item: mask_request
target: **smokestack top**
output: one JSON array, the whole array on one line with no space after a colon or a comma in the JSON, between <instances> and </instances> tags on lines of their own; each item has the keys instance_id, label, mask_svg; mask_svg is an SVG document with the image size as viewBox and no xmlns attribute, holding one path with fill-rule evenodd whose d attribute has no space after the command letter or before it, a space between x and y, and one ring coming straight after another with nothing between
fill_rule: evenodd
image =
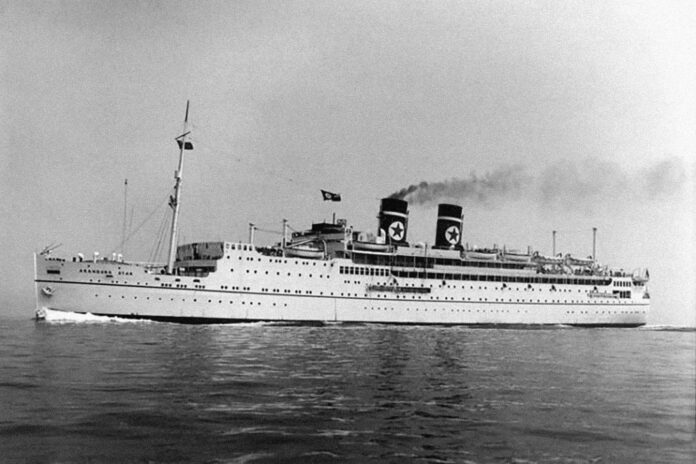
<instances>
[{"instance_id":1,"label":"smokestack top","mask_svg":"<svg viewBox=\"0 0 696 464\"><path fill-rule=\"evenodd\" d=\"M438 205L438 218L448 218L461 221L462 211L462 207L458 205L452 204L447 204L443 203Z\"/></svg>"},{"instance_id":2,"label":"smokestack top","mask_svg":"<svg viewBox=\"0 0 696 464\"><path fill-rule=\"evenodd\" d=\"M385 211L403 214L408 214L408 202L400 199L394 198L383 198L381 201L381 211Z\"/></svg>"}]
</instances>

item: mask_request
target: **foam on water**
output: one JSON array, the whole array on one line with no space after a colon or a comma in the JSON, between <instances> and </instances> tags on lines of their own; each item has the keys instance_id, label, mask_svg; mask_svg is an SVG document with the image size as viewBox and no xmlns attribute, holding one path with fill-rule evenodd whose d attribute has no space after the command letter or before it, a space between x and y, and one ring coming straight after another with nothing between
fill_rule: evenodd
<instances>
[{"instance_id":1,"label":"foam on water","mask_svg":"<svg viewBox=\"0 0 696 464\"><path fill-rule=\"evenodd\" d=\"M97 315L90 313L81 313L65 311L53 310L46 308L41 308L42 315L41 320L45 322L61 324L62 323L122 323L151 323L166 324L166 322L161 322L144 319L136 319ZM259 327L268 326L287 326L288 324L284 322L264 321L255 321L253 322L248 322L229 324L208 324L211 326L230 326L241 328Z\"/></svg>"},{"instance_id":2,"label":"foam on water","mask_svg":"<svg viewBox=\"0 0 696 464\"><path fill-rule=\"evenodd\" d=\"M271 321L253 321L251 322L238 322L230 323L208 324L203 324L209 326L224 327L243 328L248 328L270 326L278 326L283 327L289 325L283 323Z\"/></svg>"},{"instance_id":3,"label":"foam on water","mask_svg":"<svg viewBox=\"0 0 696 464\"><path fill-rule=\"evenodd\" d=\"M50 323L108 323L115 322L119 323L134 322L148 322L150 321L136 320L106 316L100 316L89 313L81 313L62 311L47 309L42 310L45 314L44 321Z\"/></svg>"},{"instance_id":4,"label":"foam on water","mask_svg":"<svg viewBox=\"0 0 696 464\"><path fill-rule=\"evenodd\" d=\"M662 325L647 325L639 328L640 330L657 331L675 331L692 332L696 331L696 327L686 326Z\"/></svg>"}]
</instances>

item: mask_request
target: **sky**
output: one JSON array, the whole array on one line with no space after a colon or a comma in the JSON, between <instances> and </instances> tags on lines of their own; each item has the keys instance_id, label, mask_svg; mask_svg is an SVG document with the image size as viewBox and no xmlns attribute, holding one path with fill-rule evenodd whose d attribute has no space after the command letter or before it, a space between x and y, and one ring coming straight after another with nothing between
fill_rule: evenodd
<instances>
[{"instance_id":1,"label":"sky","mask_svg":"<svg viewBox=\"0 0 696 464\"><path fill-rule=\"evenodd\" d=\"M409 241L433 242L438 201L464 205L464 242L479 246L502 246L551 253L551 230L558 230L557 250L587 257L592 251L592 227L598 227L597 259L618 269L650 269L651 325L696 325L696 4L689 1L320 1L0 1L0 136L0 209L0 312L30 317L34 308L32 253L54 243L62 254L122 251L132 260L148 260L156 249L179 152L173 139L181 132L186 101L191 100L190 121L195 150L187 153L182 191L181 231L183 240L245 240L250 221L260 226L256 242L276 242L283 217L297 230L337 214L359 229L374 231L380 199L420 182L441 187L436 194L410 196ZM342 194L342 203L322 202L320 188ZM130 238L120 247L124 219ZM124 215L124 181L129 185Z\"/></svg>"}]
</instances>

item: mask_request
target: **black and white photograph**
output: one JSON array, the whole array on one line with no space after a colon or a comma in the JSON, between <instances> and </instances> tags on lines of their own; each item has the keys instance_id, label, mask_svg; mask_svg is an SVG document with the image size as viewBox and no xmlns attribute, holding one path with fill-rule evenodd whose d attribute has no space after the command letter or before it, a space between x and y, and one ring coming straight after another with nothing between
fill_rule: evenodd
<instances>
[{"instance_id":1,"label":"black and white photograph","mask_svg":"<svg viewBox=\"0 0 696 464\"><path fill-rule=\"evenodd\" d=\"M0 260L0 463L202 463L693 464L696 455L696 1L681 0L0 0Z\"/></svg>"}]
</instances>

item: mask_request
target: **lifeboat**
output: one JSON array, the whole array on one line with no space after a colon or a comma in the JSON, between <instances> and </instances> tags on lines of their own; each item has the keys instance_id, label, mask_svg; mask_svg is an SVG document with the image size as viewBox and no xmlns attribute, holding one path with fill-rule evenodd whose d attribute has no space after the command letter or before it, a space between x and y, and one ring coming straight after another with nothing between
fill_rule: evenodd
<instances>
[{"instance_id":1,"label":"lifeboat","mask_svg":"<svg viewBox=\"0 0 696 464\"><path fill-rule=\"evenodd\" d=\"M311 245L298 245L294 246L285 248L285 255L291 257L303 258L308 259L320 259L324 257L324 252L323 250Z\"/></svg>"},{"instance_id":2,"label":"lifeboat","mask_svg":"<svg viewBox=\"0 0 696 464\"><path fill-rule=\"evenodd\" d=\"M591 266L594 264L594 260L590 258L584 259L580 258L576 258L570 255L566 255L566 262L571 265L576 266Z\"/></svg>"},{"instance_id":3,"label":"lifeboat","mask_svg":"<svg viewBox=\"0 0 696 464\"><path fill-rule=\"evenodd\" d=\"M536 252L532 258L536 263L541 264L562 264L565 260L561 257L551 257L537 254Z\"/></svg>"},{"instance_id":4,"label":"lifeboat","mask_svg":"<svg viewBox=\"0 0 696 464\"><path fill-rule=\"evenodd\" d=\"M532 256L528 254L512 251L507 251L503 253L503 259L510 261L527 263L531 261Z\"/></svg>"},{"instance_id":5,"label":"lifeboat","mask_svg":"<svg viewBox=\"0 0 696 464\"><path fill-rule=\"evenodd\" d=\"M467 259L480 260L493 260L497 258L499 254L499 250L481 249L475 249L477 250L466 251L465 255Z\"/></svg>"},{"instance_id":6,"label":"lifeboat","mask_svg":"<svg viewBox=\"0 0 696 464\"><path fill-rule=\"evenodd\" d=\"M381 243L358 241L353 242L353 250L359 250L377 252L386 252L390 251L390 245L384 243L380 244Z\"/></svg>"}]
</instances>

